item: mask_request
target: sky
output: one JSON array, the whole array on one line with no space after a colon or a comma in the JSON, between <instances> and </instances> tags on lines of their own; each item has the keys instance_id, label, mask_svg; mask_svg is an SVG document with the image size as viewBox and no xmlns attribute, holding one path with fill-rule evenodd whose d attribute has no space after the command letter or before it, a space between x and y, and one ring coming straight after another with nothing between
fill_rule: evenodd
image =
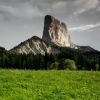
<instances>
[{"instance_id":1,"label":"sky","mask_svg":"<svg viewBox=\"0 0 100 100\"><path fill-rule=\"evenodd\" d=\"M68 29L68 33L70 36L73 43L78 45L85 46L90 46L95 49L100 51L100 0L0 0L0 46L4 47L8 50L12 49L15 45L16 46L22 42L33 36L37 36L41 38L43 34L44 20L45 15L50 15L59 20L67 25Z\"/></svg>"}]
</instances>

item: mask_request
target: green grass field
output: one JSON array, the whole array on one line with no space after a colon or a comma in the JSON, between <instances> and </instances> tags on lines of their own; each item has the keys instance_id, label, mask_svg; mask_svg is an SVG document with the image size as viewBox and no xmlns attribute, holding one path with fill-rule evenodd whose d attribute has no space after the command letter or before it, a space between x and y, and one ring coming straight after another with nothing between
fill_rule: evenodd
<instances>
[{"instance_id":1,"label":"green grass field","mask_svg":"<svg viewBox=\"0 0 100 100\"><path fill-rule=\"evenodd\" d=\"M17 70L2 70L1 68L0 73L0 100L100 100L100 72L96 72L92 71L91 72L85 71L55 71L57 70L51 71L43 71Z\"/></svg>"}]
</instances>

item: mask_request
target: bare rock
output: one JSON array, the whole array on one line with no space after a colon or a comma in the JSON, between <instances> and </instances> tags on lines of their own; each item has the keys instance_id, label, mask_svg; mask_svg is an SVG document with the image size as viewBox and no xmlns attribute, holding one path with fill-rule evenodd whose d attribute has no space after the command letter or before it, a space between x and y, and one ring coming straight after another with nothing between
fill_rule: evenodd
<instances>
[{"instance_id":1,"label":"bare rock","mask_svg":"<svg viewBox=\"0 0 100 100\"><path fill-rule=\"evenodd\" d=\"M68 34L67 25L66 27L65 23L61 22L53 17L49 15L47 15L46 17L45 15L44 28L42 39L53 43L59 46L72 47L74 46L72 42L71 43L71 39L69 35Z\"/></svg>"},{"instance_id":2,"label":"bare rock","mask_svg":"<svg viewBox=\"0 0 100 100\"><path fill-rule=\"evenodd\" d=\"M33 37L25 41L17 46L10 50L10 52L18 54L30 54L28 53L36 54L40 54L45 55L45 53L48 53L57 54L61 52L59 50L55 48L50 45L49 46L46 42L39 38L35 36L33 36Z\"/></svg>"}]
</instances>

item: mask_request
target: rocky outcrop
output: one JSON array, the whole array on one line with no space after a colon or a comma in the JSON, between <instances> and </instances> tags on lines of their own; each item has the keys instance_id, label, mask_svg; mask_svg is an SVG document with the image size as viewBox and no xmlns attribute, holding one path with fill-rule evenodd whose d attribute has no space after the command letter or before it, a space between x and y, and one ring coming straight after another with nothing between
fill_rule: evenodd
<instances>
[{"instance_id":1,"label":"rocky outcrop","mask_svg":"<svg viewBox=\"0 0 100 100\"><path fill-rule=\"evenodd\" d=\"M40 54L40 53L44 55L45 53L49 53L56 54L60 53L60 51L50 45L51 44L47 45L49 44L47 43L41 39L35 36L33 36L33 37L29 39L15 47L11 50L10 51L10 52L18 54L27 54L31 53L36 54Z\"/></svg>"},{"instance_id":2,"label":"rocky outcrop","mask_svg":"<svg viewBox=\"0 0 100 100\"><path fill-rule=\"evenodd\" d=\"M68 34L67 26L62 22L61 22L53 17L49 15L47 15L46 17L45 15L44 28L42 39L53 43L59 46L66 47L74 47L74 45L71 41L71 39L69 35Z\"/></svg>"}]
</instances>

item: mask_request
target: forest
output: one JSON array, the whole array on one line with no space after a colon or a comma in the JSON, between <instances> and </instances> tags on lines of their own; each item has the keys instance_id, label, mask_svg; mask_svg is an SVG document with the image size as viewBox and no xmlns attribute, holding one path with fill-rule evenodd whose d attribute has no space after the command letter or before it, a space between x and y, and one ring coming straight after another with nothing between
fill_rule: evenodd
<instances>
[{"instance_id":1,"label":"forest","mask_svg":"<svg viewBox=\"0 0 100 100\"><path fill-rule=\"evenodd\" d=\"M49 70L53 69L62 70L67 70L65 69L70 70L100 70L99 65L100 67L100 52L87 52L83 53L75 50L74 49L70 49L66 48L68 49L61 48L59 49L62 49L62 53L58 54L50 54L46 53L45 55L37 54L38 55L30 54L14 54L10 53L2 47L0 47L0 68L7 69L23 69L40 70Z\"/></svg>"}]
</instances>

